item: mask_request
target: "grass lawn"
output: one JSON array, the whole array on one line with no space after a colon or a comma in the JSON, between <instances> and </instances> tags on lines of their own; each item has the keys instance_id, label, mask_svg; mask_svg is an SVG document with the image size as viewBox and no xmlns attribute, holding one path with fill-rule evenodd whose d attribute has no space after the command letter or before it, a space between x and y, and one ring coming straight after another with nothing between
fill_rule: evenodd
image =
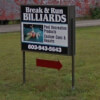
<instances>
[{"instance_id":1,"label":"grass lawn","mask_svg":"<svg viewBox=\"0 0 100 100\"><path fill-rule=\"evenodd\" d=\"M20 34L16 33L0 34L0 100L100 100L100 26L95 27L79 28L76 31L76 54L75 59L76 57L75 68L75 79L76 77L75 85L75 89L76 90L72 91L71 86L71 57L67 56L55 55L30 52L26 52L26 80L27 80L25 85L22 85L22 55L20 43ZM63 64L63 68L60 71L53 69L44 68L36 67L36 58L55 60L61 60L59 61Z\"/></svg>"}]
</instances>

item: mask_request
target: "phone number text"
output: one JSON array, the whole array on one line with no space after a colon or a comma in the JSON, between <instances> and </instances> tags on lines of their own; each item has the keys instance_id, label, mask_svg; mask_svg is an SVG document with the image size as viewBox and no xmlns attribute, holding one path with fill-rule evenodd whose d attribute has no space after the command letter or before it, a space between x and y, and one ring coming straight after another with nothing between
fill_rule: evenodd
<instances>
[{"instance_id":1,"label":"phone number text","mask_svg":"<svg viewBox=\"0 0 100 100\"><path fill-rule=\"evenodd\" d=\"M56 52L61 53L62 52L62 48L60 47L47 46L35 45L30 45L29 43L28 48L28 49L33 50L46 51L52 52Z\"/></svg>"}]
</instances>

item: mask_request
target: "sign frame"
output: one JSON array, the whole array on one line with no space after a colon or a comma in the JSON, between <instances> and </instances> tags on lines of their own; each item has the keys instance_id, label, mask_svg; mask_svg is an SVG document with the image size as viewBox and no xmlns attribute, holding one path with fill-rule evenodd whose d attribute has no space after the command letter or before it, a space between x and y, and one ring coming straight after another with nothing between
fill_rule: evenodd
<instances>
[{"instance_id":1,"label":"sign frame","mask_svg":"<svg viewBox=\"0 0 100 100\"><path fill-rule=\"evenodd\" d=\"M22 51L27 51L42 52L46 53L59 54L69 56L75 55L75 6L73 5L74 6L69 6L55 5L21 5L21 47ZM23 43L22 40L22 35L23 31L22 27L23 29L22 22L23 24L22 15L23 13L22 8L25 7L34 7L32 6L37 7L50 7L48 8L52 7L55 8L53 7L57 8L61 8L61 7L65 9L67 9L67 13L66 14L68 22L67 21L68 27L68 47L64 47L64 53L58 52L46 51L40 50L26 49L29 47L24 45L27 45L29 43ZM36 43L35 45L42 45L43 46L44 45L45 46L44 44L40 44ZM47 45L47 46L51 47L55 47L53 45L49 46L51 45ZM30 21L25 21L25 23L30 23ZM61 46L56 46L58 48ZM33 44L35 43L30 43ZM34 22L33 23L34 25Z\"/></svg>"}]
</instances>

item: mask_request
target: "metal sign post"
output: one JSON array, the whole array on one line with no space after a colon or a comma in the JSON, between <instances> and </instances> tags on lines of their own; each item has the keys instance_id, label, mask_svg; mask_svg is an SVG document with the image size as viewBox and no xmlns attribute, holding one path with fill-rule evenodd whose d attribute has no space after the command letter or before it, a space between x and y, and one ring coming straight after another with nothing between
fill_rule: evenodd
<instances>
[{"instance_id":1,"label":"metal sign post","mask_svg":"<svg viewBox=\"0 0 100 100\"><path fill-rule=\"evenodd\" d=\"M75 59L73 54L72 59L72 89L75 89L75 65L74 67L75 63Z\"/></svg>"},{"instance_id":2,"label":"metal sign post","mask_svg":"<svg viewBox=\"0 0 100 100\"><path fill-rule=\"evenodd\" d=\"M71 32L72 36L71 38L72 50L71 48L72 52L72 90L76 89L75 88L75 33L74 35L75 29L75 19L72 18L71 21L71 29L72 27ZM74 14L74 16L75 16L75 15Z\"/></svg>"},{"instance_id":3,"label":"metal sign post","mask_svg":"<svg viewBox=\"0 0 100 100\"><path fill-rule=\"evenodd\" d=\"M26 80L26 74L25 71L26 73L25 62L25 51L23 51L23 84L25 84Z\"/></svg>"}]
</instances>

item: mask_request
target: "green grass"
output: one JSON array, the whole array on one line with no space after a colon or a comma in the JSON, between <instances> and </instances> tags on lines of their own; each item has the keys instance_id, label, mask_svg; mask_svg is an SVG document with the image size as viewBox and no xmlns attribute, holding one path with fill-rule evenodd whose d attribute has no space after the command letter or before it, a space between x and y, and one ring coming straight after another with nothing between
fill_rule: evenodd
<instances>
[{"instance_id":1,"label":"green grass","mask_svg":"<svg viewBox=\"0 0 100 100\"><path fill-rule=\"evenodd\" d=\"M96 27L78 28L76 32L76 54L75 59L76 57L75 68L75 79L76 77L75 86L75 90L72 91L71 86L71 57L67 56L54 55L41 53L27 52L26 53L26 84L22 86L22 53L20 43L20 34L16 33L0 34L0 100L100 100L100 26ZM60 60L63 65L63 67L60 71L53 69L44 68L36 67L36 58L55 60Z\"/></svg>"}]
</instances>

